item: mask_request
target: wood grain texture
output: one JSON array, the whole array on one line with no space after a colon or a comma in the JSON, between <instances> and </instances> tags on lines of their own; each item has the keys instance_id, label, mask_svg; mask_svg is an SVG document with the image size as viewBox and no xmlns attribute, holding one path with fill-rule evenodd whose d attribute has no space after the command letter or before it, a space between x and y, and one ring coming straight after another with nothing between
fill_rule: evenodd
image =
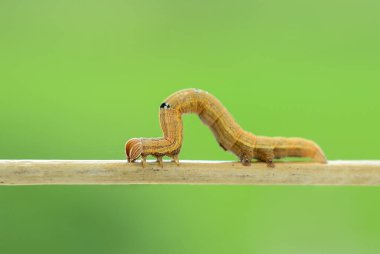
<instances>
[{"instance_id":1,"label":"wood grain texture","mask_svg":"<svg viewBox=\"0 0 380 254\"><path fill-rule=\"evenodd\" d=\"M140 164L117 160L0 160L0 185L34 185L57 184L224 184L247 185L375 185L380 186L380 161L330 161L326 164L298 162L291 163L287 162L278 162L275 168L268 168L265 163L253 163L248 167L244 166L239 162L181 161L180 167L173 163L165 163L163 169L156 162L148 162L145 168L141 168Z\"/></svg>"}]
</instances>

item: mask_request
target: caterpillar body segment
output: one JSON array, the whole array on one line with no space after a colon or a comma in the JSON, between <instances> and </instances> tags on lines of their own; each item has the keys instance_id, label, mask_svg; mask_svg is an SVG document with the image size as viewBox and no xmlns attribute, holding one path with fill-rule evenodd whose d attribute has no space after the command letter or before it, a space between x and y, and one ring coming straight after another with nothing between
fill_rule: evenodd
<instances>
[{"instance_id":1,"label":"caterpillar body segment","mask_svg":"<svg viewBox=\"0 0 380 254\"><path fill-rule=\"evenodd\" d=\"M173 161L179 164L178 157L181 147L183 134L182 119L181 115L177 111L172 109L164 110L160 110L160 122L161 128L163 132L163 137L151 138L134 138L129 140L126 144L126 152L127 158L129 162L133 162L141 156L143 166L145 166L147 156L150 155L157 157L157 161L161 166L163 165L162 160L162 156L168 156L173 158Z\"/></svg>"},{"instance_id":2,"label":"caterpillar body segment","mask_svg":"<svg viewBox=\"0 0 380 254\"><path fill-rule=\"evenodd\" d=\"M141 156L143 166L145 165L147 156L152 155L156 157L159 164L162 166L162 157L167 156L172 157L174 162L179 163L178 158L181 149L183 138L183 132L182 115L191 113L197 114L202 122L210 128L217 141L222 148L235 154L244 165L250 165L253 158L265 162L270 166L273 166L273 160L286 157L309 157L315 162L326 163L326 158L320 147L312 141L301 138L267 137L263 136L257 136L242 129L223 105L212 95L204 91L197 89L186 89L177 92L168 97L160 106L159 117L160 115L160 125L163 132L163 137L153 138L134 138L127 141L126 146L126 154L129 162L133 162Z\"/></svg>"}]
</instances>

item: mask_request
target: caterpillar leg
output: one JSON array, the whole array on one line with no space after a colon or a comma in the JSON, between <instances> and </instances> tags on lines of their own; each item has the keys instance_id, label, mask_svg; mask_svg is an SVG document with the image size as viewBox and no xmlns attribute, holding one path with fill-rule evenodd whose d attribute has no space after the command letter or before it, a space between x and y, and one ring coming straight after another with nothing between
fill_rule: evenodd
<instances>
[{"instance_id":1,"label":"caterpillar leg","mask_svg":"<svg viewBox=\"0 0 380 254\"><path fill-rule=\"evenodd\" d=\"M161 156L157 156L157 161L159 165L159 167L160 165L162 169L163 167L163 157Z\"/></svg>"},{"instance_id":2,"label":"caterpillar leg","mask_svg":"<svg viewBox=\"0 0 380 254\"><path fill-rule=\"evenodd\" d=\"M143 168L146 166L146 162L147 156L141 156L141 164Z\"/></svg>"},{"instance_id":3,"label":"caterpillar leg","mask_svg":"<svg viewBox=\"0 0 380 254\"><path fill-rule=\"evenodd\" d=\"M245 155L242 155L240 158L241 163L245 166L250 166L251 164L252 158L249 157Z\"/></svg>"},{"instance_id":4,"label":"caterpillar leg","mask_svg":"<svg viewBox=\"0 0 380 254\"><path fill-rule=\"evenodd\" d=\"M275 164L274 164L272 159L271 159L267 161L266 160L267 166L267 167L274 168L275 166Z\"/></svg>"},{"instance_id":5,"label":"caterpillar leg","mask_svg":"<svg viewBox=\"0 0 380 254\"><path fill-rule=\"evenodd\" d=\"M257 151L256 158L261 161L267 163L267 166L274 169L275 165L273 162L275 155L274 157L274 153L272 149L258 149Z\"/></svg>"},{"instance_id":6,"label":"caterpillar leg","mask_svg":"<svg viewBox=\"0 0 380 254\"><path fill-rule=\"evenodd\" d=\"M175 162L178 167L179 165L179 163L178 154L176 154L172 156L172 162Z\"/></svg>"}]
</instances>

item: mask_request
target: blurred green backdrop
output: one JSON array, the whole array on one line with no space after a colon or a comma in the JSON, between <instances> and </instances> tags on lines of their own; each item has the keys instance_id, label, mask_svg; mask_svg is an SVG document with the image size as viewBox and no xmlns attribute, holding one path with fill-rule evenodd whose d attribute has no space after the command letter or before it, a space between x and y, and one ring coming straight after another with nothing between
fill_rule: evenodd
<instances>
[{"instance_id":1,"label":"blurred green backdrop","mask_svg":"<svg viewBox=\"0 0 380 254\"><path fill-rule=\"evenodd\" d=\"M158 108L161 102L174 91L192 86L206 90L220 99L244 128L260 135L277 136L300 136L312 139L321 145L329 159L379 159L380 25L380 2L375 0L285 1L244 1L102 0L96 1L51 0L0 0L0 159L124 159L124 142L132 137L161 135L158 120ZM0 187L0 253L298 253L380 253L380 188L351 187L187 186L58 186ZM179 159L235 160L234 156L220 149L209 130L194 116L185 116L184 146Z\"/></svg>"}]
</instances>

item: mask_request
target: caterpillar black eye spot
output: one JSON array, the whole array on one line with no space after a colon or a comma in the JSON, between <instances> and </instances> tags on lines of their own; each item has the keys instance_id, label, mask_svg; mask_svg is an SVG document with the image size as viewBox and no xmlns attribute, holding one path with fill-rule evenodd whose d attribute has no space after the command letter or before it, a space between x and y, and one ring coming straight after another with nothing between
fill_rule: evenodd
<instances>
[{"instance_id":1,"label":"caterpillar black eye spot","mask_svg":"<svg viewBox=\"0 0 380 254\"><path fill-rule=\"evenodd\" d=\"M160 107L161 108L167 109L171 107L170 106L168 103L165 102L161 104Z\"/></svg>"}]
</instances>

